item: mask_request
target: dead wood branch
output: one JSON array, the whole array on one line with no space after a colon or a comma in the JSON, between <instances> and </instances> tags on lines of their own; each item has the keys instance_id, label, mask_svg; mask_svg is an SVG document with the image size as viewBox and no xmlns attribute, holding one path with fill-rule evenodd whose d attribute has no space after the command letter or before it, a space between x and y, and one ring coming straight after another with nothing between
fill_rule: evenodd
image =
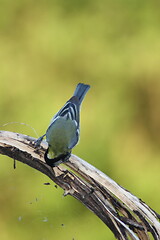
<instances>
[{"instance_id":1,"label":"dead wood branch","mask_svg":"<svg viewBox=\"0 0 160 240\"><path fill-rule=\"evenodd\" d=\"M41 146L37 149L35 146L35 138L17 133L4 131L0 131L0 153L22 162L38 170L46 175L64 190L64 195L70 195L82 202L82 203L99 217L110 229L114 234L117 239L125 239L123 240L132 239L150 239L151 234L154 239L160 239L160 230L159 215L138 198L125 189L120 186L106 175L88 163L74 155L72 155L67 163L54 168L49 167L44 161L44 153L47 147L47 142L42 142ZM71 169L69 170L64 166L66 165Z\"/></svg>"}]
</instances>

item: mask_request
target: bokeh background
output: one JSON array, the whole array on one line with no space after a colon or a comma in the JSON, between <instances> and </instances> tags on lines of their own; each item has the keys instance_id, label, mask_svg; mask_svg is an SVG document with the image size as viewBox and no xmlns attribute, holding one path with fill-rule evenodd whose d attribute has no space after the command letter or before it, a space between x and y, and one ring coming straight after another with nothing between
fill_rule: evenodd
<instances>
[{"instance_id":1,"label":"bokeh background","mask_svg":"<svg viewBox=\"0 0 160 240\"><path fill-rule=\"evenodd\" d=\"M0 0L0 120L1 130L13 131L37 137L34 131L28 126L18 124L2 125L9 122L19 122L28 124L35 128L39 136L44 133L52 117L72 94L78 81L92 85L83 103L81 114L81 143L72 151L104 172L124 187L143 200L156 211L160 213L160 189L159 185L160 179L160 47L160 1L137 0L123 1L113 0L83 0L79 1L67 0ZM71 197L63 197L63 191L52 184L47 186L43 184L51 180L22 163L17 163L17 169L13 170L13 160L1 155L0 168L0 234L2 240L27 239L42 240L59 239L63 240L114 239L112 234L103 223L79 202Z\"/></svg>"}]
</instances>

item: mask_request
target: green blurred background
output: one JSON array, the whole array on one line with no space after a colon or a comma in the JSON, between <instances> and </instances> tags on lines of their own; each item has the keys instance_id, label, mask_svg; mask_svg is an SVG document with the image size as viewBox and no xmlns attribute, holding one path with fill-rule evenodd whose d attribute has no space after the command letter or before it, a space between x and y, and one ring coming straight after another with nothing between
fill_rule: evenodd
<instances>
[{"instance_id":1,"label":"green blurred background","mask_svg":"<svg viewBox=\"0 0 160 240\"><path fill-rule=\"evenodd\" d=\"M83 0L79 1L67 0L0 0L0 105L1 125L10 122L20 122L28 124L35 128L39 136L44 133L52 117L72 94L78 81L92 85L83 103L81 114L81 140L79 145L72 152L81 157L103 171L121 185L143 200L156 211L160 213L160 195L159 191L160 171L160 51L160 2L143 0L116 1L112 0ZM44 185L49 179L38 172L21 163L17 163L17 169L13 170L13 161L1 155L0 174L0 232L2 240L19 239L43 240L58 239L64 240L109 239L115 239L109 229L92 213L79 202L71 197L62 197L63 191L52 183L48 186ZM26 126L17 124L11 124L0 129L17 132L37 137L33 130Z\"/></svg>"}]
</instances>

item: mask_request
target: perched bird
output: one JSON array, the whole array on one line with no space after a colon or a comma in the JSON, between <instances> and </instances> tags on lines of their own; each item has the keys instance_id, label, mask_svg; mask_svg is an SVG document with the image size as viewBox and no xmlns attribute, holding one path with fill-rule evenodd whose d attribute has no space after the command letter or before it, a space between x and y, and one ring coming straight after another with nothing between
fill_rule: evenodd
<instances>
[{"instance_id":1,"label":"perched bird","mask_svg":"<svg viewBox=\"0 0 160 240\"><path fill-rule=\"evenodd\" d=\"M44 136L46 136L46 140L48 144L48 148L46 151L44 156L46 163L52 167L59 165L59 164L68 160L70 156L72 148L78 143L80 131L79 132L80 111L80 107L83 100L86 94L90 87L91 86L81 83L80 82L77 86L73 95L60 110L57 114L55 114L51 121L51 122L46 132L43 136L38 139L36 145L39 145L41 141L42 141Z\"/></svg>"}]
</instances>

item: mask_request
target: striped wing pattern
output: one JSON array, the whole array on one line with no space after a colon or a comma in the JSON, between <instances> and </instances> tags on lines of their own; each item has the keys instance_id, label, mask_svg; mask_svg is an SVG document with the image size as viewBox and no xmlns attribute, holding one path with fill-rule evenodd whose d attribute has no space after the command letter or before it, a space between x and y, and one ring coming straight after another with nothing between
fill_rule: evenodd
<instances>
[{"instance_id":1,"label":"striped wing pattern","mask_svg":"<svg viewBox=\"0 0 160 240\"><path fill-rule=\"evenodd\" d=\"M68 101L63 107L54 117L51 123L52 124L60 117L62 117L66 119L67 120L69 119L73 121L76 126L76 131L77 139L79 139L79 112L77 112L80 110L76 108L80 106L78 106L73 102L72 101Z\"/></svg>"},{"instance_id":2,"label":"striped wing pattern","mask_svg":"<svg viewBox=\"0 0 160 240\"><path fill-rule=\"evenodd\" d=\"M71 102L67 102L64 106L59 112L58 115L67 119L70 119L74 121L77 119L77 113L78 115L77 110L77 109L75 104Z\"/></svg>"}]
</instances>

